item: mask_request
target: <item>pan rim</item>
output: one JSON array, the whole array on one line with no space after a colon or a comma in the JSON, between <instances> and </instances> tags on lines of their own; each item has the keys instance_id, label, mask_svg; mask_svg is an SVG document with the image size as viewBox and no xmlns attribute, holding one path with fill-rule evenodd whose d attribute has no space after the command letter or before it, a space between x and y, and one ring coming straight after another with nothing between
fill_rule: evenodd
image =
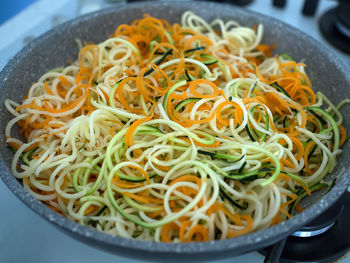
<instances>
[{"instance_id":1,"label":"pan rim","mask_svg":"<svg viewBox=\"0 0 350 263\"><path fill-rule=\"evenodd\" d=\"M335 202L347 188L350 183L350 172L348 167L335 186L320 200L300 214L297 215L290 219L279 224L260 231L229 239L205 242L180 244L146 241L142 241L115 236L101 232L74 222L56 213L30 195L10 172L2 157L1 156L0 165L1 171L0 176L10 190L26 205L39 215L60 228L79 236L85 238L104 244L124 248L130 248L147 252L173 253L180 254L186 253L190 254L214 252L220 252L234 249L238 250L242 253L253 250L262 244L269 245L268 240L275 236L274 242L295 231L300 226L300 222L307 223L321 213L323 207L329 206ZM70 27L83 23L91 19L102 15L121 12L125 9L142 7L144 3L122 4L113 9L109 8L85 15L66 22L54 28L38 37L25 47L9 61L0 74L0 91L11 72L11 68L23 58L27 56L32 48L50 38ZM346 77L346 65L335 55L333 51L324 46L310 36L298 29L276 19L250 11L237 8L227 4L215 3L223 8L237 9L242 13L250 15L254 15L260 18L267 19L287 27L296 35L305 38L314 46L318 46L318 51L322 53L337 65L340 72ZM177 2L157 2L149 1L147 5L172 5ZM202 5L215 4L206 2L196 2L196 4ZM308 220L305 215L312 215Z\"/></svg>"}]
</instances>

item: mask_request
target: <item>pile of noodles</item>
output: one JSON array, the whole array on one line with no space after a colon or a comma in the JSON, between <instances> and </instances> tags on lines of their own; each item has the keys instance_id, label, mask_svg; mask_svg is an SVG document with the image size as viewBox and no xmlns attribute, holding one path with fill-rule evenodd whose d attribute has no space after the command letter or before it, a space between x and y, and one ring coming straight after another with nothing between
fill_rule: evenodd
<instances>
[{"instance_id":1,"label":"pile of noodles","mask_svg":"<svg viewBox=\"0 0 350 263\"><path fill-rule=\"evenodd\" d=\"M120 25L112 36L98 45L90 44L80 48L78 60L67 67L50 70L31 86L21 104L7 99L5 106L14 117L6 127L7 144L15 151L11 168L14 176L22 180L24 188L35 197L59 213L79 223L113 235L144 240L171 242L203 241L228 238L267 228L291 217L297 210L301 211L300 200L314 191L329 187L322 179L336 167L336 156L341 152L339 148L346 138L339 109L347 100L336 107L321 93L314 94L303 63L298 63L286 54L271 56L272 47L262 44L263 25L252 28L244 27L234 21L213 20L210 24L191 12L184 12L180 25L146 16L127 25ZM10 131L17 123L25 140L12 137Z\"/></svg>"}]
</instances>

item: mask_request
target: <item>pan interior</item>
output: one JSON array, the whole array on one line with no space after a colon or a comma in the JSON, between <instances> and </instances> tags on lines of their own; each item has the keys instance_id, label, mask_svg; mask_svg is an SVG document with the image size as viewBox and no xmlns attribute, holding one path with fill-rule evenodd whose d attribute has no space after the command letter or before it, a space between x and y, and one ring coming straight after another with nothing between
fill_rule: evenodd
<instances>
[{"instance_id":1,"label":"pan interior","mask_svg":"<svg viewBox=\"0 0 350 263\"><path fill-rule=\"evenodd\" d=\"M83 41L97 43L108 37L118 25L130 22L146 13L159 18L166 18L170 23L179 22L182 13L187 10L191 10L209 21L219 17L225 20L234 19L244 25L251 26L261 22L265 27L263 43L270 44L276 44L276 53L286 53L298 61L303 61L307 66L306 71L312 82L314 90L323 92L335 105L345 98L350 98L350 79L346 67L332 53L310 37L293 28L279 21L251 12L226 5L204 2L147 2L147 5L143 3L129 4L116 9L103 10L74 20L66 23L45 34L32 42L13 58L1 73L0 82L0 104L2 108L0 112L0 128L3 132L6 124L12 118L4 107L4 100L8 98L19 102L26 92L31 84L49 69L67 65L69 60L75 60L79 51L75 41L76 37ZM311 207L304 212L287 221L268 229L233 239L199 244L170 244L135 241L107 235L79 225L60 216L49 209L25 192L21 186L10 173L10 165L13 154L5 147L0 148L1 162L0 160L1 177L11 190L27 205L39 214L62 229L67 231L72 235L85 241L88 240L114 247L123 247L147 251L158 251L178 254L185 253L204 253L216 251L230 251L231 255L235 255L265 246L278 240L305 224L325 210L337 200L350 182L348 157L350 153L349 141L343 147L343 154L338 157L338 163L336 171L325 178L330 181L339 176L339 180L331 191L320 201L321 196L314 195L306 201L306 205ZM349 116L350 112L350 107L346 107L342 110L343 116ZM344 127L350 131L350 123L345 117ZM5 137L0 135L0 145L5 146Z\"/></svg>"}]
</instances>

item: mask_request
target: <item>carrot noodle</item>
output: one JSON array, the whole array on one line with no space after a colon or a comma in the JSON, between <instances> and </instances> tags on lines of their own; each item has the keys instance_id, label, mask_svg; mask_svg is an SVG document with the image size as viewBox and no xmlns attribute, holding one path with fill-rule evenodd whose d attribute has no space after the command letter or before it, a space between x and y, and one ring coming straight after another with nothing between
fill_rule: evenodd
<instances>
[{"instance_id":1,"label":"carrot noodle","mask_svg":"<svg viewBox=\"0 0 350 263\"><path fill-rule=\"evenodd\" d=\"M127 25L119 25L111 37L98 44L91 44L81 47L77 60L69 66L49 71L33 84L20 104L6 99L5 106L14 117L8 124L5 131L7 145L15 152L11 168L14 176L22 180L24 188L55 211L79 223L116 236L163 242L203 242L216 239L230 238L267 228L288 219L301 210L299 202L302 196L310 195L336 165L336 156L342 151L338 148L346 142L346 131L342 125L343 118L339 110L348 100L341 102L337 108L321 93L315 94L305 70L306 65L295 61L287 55L272 55L274 47L261 43L264 25L258 25L253 28L243 27L236 22L217 19L209 23L191 12L184 12L180 24L171 25L166 21L147 15ZM14 137L12 127L19 125L19 137Z\"/></svg>"}]
</instances>

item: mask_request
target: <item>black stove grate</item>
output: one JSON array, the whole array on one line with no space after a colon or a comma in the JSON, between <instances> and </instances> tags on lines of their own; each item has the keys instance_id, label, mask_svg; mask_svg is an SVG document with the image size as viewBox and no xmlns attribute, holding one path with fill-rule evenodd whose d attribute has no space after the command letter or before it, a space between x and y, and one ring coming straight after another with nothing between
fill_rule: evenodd
<instances>
[{"instance_id":1,"label":"black stove grate","mask_svg":"<svg viewBox=\"0 0 350 263\"><path fill-rule=\"evenodd\" d=\"M344 194L338 202L328 210L308 225L304 227L287 238L272 246L258 251L267 256L264 262L278 263L276 262L285 263L307 262L320 263L330 263L338 260L350 251L350 192L345 192Z\"/></svg>"}]
</instances>

